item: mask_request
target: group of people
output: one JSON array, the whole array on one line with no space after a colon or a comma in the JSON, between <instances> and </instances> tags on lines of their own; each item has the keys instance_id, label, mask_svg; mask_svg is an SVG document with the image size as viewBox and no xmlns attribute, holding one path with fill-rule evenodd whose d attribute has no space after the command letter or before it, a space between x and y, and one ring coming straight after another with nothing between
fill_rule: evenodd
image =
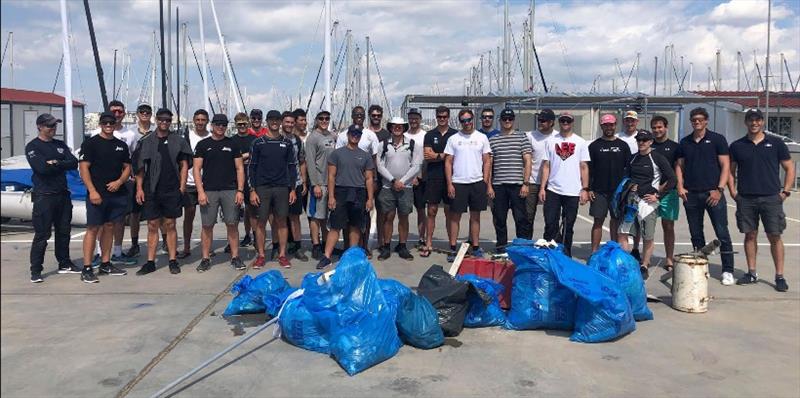
<instances>
[{"instance_id":1,"label":"group of people","mask_svg":"<svg viewBox=\"0 0 800 398\"><path fill-rule=\"evenodd\" d=\"M203 273L211 267L213 228L219 216L226 225L227 252L233 269L247 269L239 256L240 247L255 245L256 257L250 266L257 270L273 259L282 267L291 267L290 257L307 261L301 242L301 216L305 213L317 270L330 266L341 234L346 247L368 247L373 211L379 261L396 254L407 261L414 258L408 246L410 213L417 211L418 255L430 257L438 209L443 205L449 246L448 262L455 257L462 215L468 213L470 255L483 257L479 241L482 212L491 208L496 239L495 251L503 253L509 241L507 219L511 210L516 237L531 239L538 206L544 207L544 240L558 240L567 255L572 255L573 229L579 206L590 204L592 252L599 247L607 217L611 239L619 242L640 261L643 277L647 279L659 217L663 228L667 269L672 267L680 199L684 204L693 248L705 247L704 214L708 213L722 250L722 285L755 283L758 279L755 262L759 219L769 239L776 272L775 289L786 292L781 235L786 226L782 203L788 196L796 174L785 143L764 132L764 116L756 109L745 113L746 135L729 146L724 136L707 129L708 112L700 107L689 112L693 132L677 142L668 139L668 120L659 114L650 118L650 131L638 129L639 115L633 110L625 112L620 133L613 113L600 116L601 136L590 143L573 131L574 115L543 108L537 115L537 129L526 133L515 129L515 111L503 108L496 123L493 108L459 110L457 117L460 129L450 127L450 109L442 105L435 109L436 127L429 131L422 130L422 112L412 107L404 117L392 117L383 128L384 111L379 105L352 108L352 124L341 132L332 132L330 112L317 112L309 133L305 110L263 112L257 109L234 116L235 135L227 136L229 118L200 109L193 114L192 127L181 131L172 129L173 114L167 109L158 110L152 125L152 108L145 104L138 106L136 127L123 129L124 105L114 100L100 117L100 129L83 142L78 159L64 143L53 138L59 119L45 113L37 119L39 134L25 149L33 171L33 220L35 235L30 254L31 282L41 282L45 247L54 228L58 273L80 273L82 282L97 283L93 264L101 275L126 275L113 263L134 264L139 254L139 222L147 220L147 259L136 275L153 273L159 247L168 255L168 268L173 275L182 271L178 261L191 255L192 229L198 205L201 213L200 261L196 270ZM72 263L69 254L71 203L65 173L78 167L87 191L87 227L83 245L83 268ZM748 271L735 282L732 244L727 223L725 188L737 203L736 222L744 235ZM122 253L125 220L130 224L131 248ZM183 215L183 249L178 249L176 219ZM266 246L266 228L269 223L272 236L269 256ZM239 240L239 219L244 219L244 237ZM398 231L398 242L391 247L395 221ZM786 172L781 183L780 167Z\"/></svg>"}]
</instances>

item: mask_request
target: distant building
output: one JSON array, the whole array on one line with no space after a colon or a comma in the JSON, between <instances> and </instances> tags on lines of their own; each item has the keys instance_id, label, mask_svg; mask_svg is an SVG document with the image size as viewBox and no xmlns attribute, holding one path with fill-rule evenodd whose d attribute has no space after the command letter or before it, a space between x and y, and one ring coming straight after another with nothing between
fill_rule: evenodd
<instances>
[{"instance_id":1,"label":"distant building","mask_svg":"<svg viewBox=\"0 0 800 398\"><path fill-rule=\"evenodd\" d=\"M36 119L40 114L49 113L60 119L64 119L64 113L65 97L53 93L5 88L0 88L0 157L5 158L18 155L23 155L25 144L38 135ZM84 134L84 104L73 100L73 128L74 146L78 147L82 143ZM56 134L57 139L65 140L63 123L58 126Z\"/></svg>"},{"instance_id":2,"label":"distant building","mask_svg":"<svg viewBox=\"0 0 800 398\"><path fill-rule=\"evenodd\" d=\"M744 111L751 108L757 108L766 113L766 93L762 91L757 92L751 91L695 91L691 93L705 97L704 104L696 104L700 106L705 106L712 120L716 118L714 131L724 132L730 142L746 134L746 128L744 124ZM800 92L770 92L768 130L774 133L789 138L795 142L800 142ZM686 114L684 119L688 121L688 112L693 108L687 105L684 110ZM727 97L727 99L714 101L715 97ZM708 104L715 104L710 108Z\"/></svg>"}]
</instances>

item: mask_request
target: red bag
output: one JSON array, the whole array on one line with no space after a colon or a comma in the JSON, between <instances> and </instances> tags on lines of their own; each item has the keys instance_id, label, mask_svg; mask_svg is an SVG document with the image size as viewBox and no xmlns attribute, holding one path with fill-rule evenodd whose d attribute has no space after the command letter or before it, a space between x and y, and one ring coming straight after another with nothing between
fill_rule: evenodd
<instances>
[{"instance_id":1,"label":"red bag","mask_svg":"<svg viewBox=\"0 0 800 398\"><path fill-rule=\"evenodd\" d=\"M499 299L501 308L506 309L510 308L511 302L512 283L515 267L511 261L495 261L477 258L465 258L462 262L458 271L457 275L469 274L473 274L480 277L490 279L500 284L505 288Z\"/></svg>"}]
</instances>

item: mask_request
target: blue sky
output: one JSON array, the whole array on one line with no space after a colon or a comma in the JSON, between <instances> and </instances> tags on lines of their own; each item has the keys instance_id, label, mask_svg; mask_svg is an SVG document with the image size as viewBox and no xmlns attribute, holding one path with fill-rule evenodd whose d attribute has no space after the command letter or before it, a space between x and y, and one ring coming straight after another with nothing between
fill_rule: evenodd
<instances>
[{"instance_id":1,"label":"blue sky","mask_svg":"<svg viewBox=\"0 0 800 398\"><path fill-rule=\"evenodd\" d=\"M763 71L766 46L766 1L733 0L729 1L536 2L535 39L547 83L557 91L612 91L612 84L622 89L616 59L626 78L639 52L641 56L639 91L652 92L653 56L663 61L664 47L674 43L676 70L683 55L686 69L693 63L693 89L706 88L707 66L713 66L715 49L722 50L724 90L736 90L736 52L741 50L752 78L754 50ZM350 29L363 57L365 35L370 35L390 105L398 108L405 94L462 94L469 69L502 42L502 3L497 1L332 1L333 18L339 21L338 40ZM217 0L217 11L247 107L272 108L305 105L321 59L322 50L321 1L304 2ZM142 90L152 47L152 32L158 28L158 2L154 0L90 0L108 91L112 89L113 49L118 49L118 86L121 79L123 53L129 54L132 61L127 85L123 85L119 95L131 108L139 102L141 93L149 102L149 90ZM58 0L4 0L0 5L1 38L4 45L9 31L14 31L14 87L51 91L61 55L61 29ZM68 5L73 37L73 92L78 100L86 101L89 111L98 111L101 103L82 2L71 0ZM784 52L794 78L800 76L800 3L796 1L774 1L772 10L773 20L771 49L773 82L778 83L779 53ZM208 1L204 0L206 49L213 78L222 91L222 56ZM195 49L199 51L198 1L175 0L171 6L179 7ZM189 53L189 96L186 108L190 111L202 105L202 90L197 66ZM510 21L517 40L528 11L530 1L511 1ZM2 87L11 85L8 53L2 64ZM384 102L376 72L372 68L372 94ZM519 69L514 67L513 88L518 92L522 85ZM343 76L334 102L343 103ZM311 110L316 109L321 89L321 81ZM62 82L57 83L56 92L63 92Z\"/></svg>"}]
</instances>

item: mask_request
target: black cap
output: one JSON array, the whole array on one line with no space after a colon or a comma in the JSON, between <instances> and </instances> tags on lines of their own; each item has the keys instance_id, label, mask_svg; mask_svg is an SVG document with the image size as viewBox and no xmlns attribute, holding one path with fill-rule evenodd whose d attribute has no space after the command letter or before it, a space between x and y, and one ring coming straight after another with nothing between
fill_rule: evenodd
<instances>
[{"instance_id":1,"label":"black cap","mask_svg":"<svg viewBox=\"0 0 800 398\"><path fill-rule=\"evenodd\" d=\"M152 107L148 104L144 103L137 106L137 112L145 111L149 111L152 112Z\"/></svg>"},{"instance_id":2,"label":"black cap","mask_svg":"<svg viewBox=\"0 0 800 398\"><path fill-rule=\"evenodd\" d=\"M745 114L745 121L747 121L753 119L763 119L764 117L762 112L758 109L748 109Z\"/></svg>"},{"instance_id":3,"label":"black cap","mask_svg":"<svg viewBox=\"0 0 800 398\"><path fill-rule=\"evenodd\" d=\"M56 118L52 115L48 113L44 113L44 114L39 115L36 120L36 124L39 125L49 125L62 122L62 120Z\"/></svg>"},{"instance_id":4,"label":"black cap","mask_svg":"<svg viewBox=\"0 0 800 398\"><path fill-rule=\"evenodd\" d=\"M637 133L636 137L636 141L646 141L653 140L654 138L651 132L647 130L641 130Z\"/></svg>"},{"instance_id":5,"label":"black cap","mask_svg":"<svg viewBox=\"0 0 800 398\"><path fill-rule=\"evenodd\" d=\"M211 124L214 125L219 124L223 124L227 125L228 123L228 119L226 115L224 114L215 114L212 119Z\"/></svg>"},{"instance_id":6,"label":"black cap","mask_svg":"<svg viewBox=\"0 0 800 398\"><path fill-rule=\"evenodd\" d=\"M318 112L316 116L325 115L329 116L331 115L329 111L325 110L322 110Z\"/></svg>"},{"instance_id":7,"label":"black cap","mask_svg":"<svg viewBox=\"0 0 800 398\"><path fill-rule=\"evenodd\" d=\"M553 110L549 109L543 109L539 112L538 117L538 119L544 119L542 120L552 121L556 119L556 116Z\"/></svg>"},{"instance_id":8,"label":"black cap","mask_svg":"<svg viewBox=\"0 0 800 398\"><path fill-rule=\"evenodd\" d=\"M170 118L174 115L173 114L169 109L164 108L160 108L156 113L156 116L157 118L164 115L169 116Z\"/></svg>"},{"instance_id":9,"label":"black cap","mask_svg":"<svg viewBox=\"0 0 800 398\"><path fill-rule=\"evenodd\" d=\"M363 133L363 129L358 127L355 125L351 125L348 129L348 135L361 136Z\"/></svg>"},{"instance_id":10,"label":"black cap","mask_svg":"<svg viewBox=\"0 0 800 398\"><path fill-rule=\"evenodd\" d=\"M269 110L266 117L267 120L274 119L281 119L282 117L282 113L276 110Z\"/></svg>"},{"instance_id":11,"label":"black cap","mask_svg":"<svg viewBox=\"0 0 800 398\"><path fill-rule=\"evenodd\" d=\"M258 109L252 109L250 112L250 117L251 119L256 118L263 118L263 114L262 110Z\"/></svg>"},{"instance_id":12,"label":"black cap","mask_svg":"<svg viewBox=\"0 0 800 398\"><path fill-rule=\"evenodd\" d=\"M515 118L515 114L513 110L509 108L504 108L500 113L500 118L508 117Z\"/></svg>"},{"instance_id":13,"label":"black cap","mask_svg":"<svg viewBox=\"0 0 800 398\"><path fill-rule=\"evenodd\" d=\"M117 120L115 115L112 113L108 111L107 111L100 114L99 121L101 123L107 120L116 123Z\"/></svg>"},{"instance_id":14,"label":"black cap","mask_svg":"<svg viewBox=\"0 0 800 398\"><path fill-rule=\"evenodd\" d=\"M407 115L411 115L413 114L421 116L421 111L417 108L410 108L407 113Z\"/></svg>"}]
</instances>

